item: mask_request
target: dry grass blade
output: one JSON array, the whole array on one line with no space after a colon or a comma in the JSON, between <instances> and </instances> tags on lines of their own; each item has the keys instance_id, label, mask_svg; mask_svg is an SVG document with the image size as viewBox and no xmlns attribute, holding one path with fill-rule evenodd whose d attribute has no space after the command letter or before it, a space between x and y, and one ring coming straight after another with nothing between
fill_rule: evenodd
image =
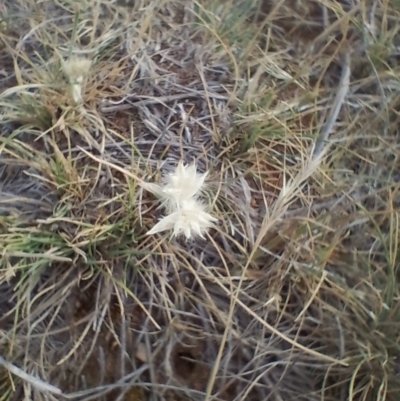
<instances>
[{"instance_id":1,"label":"dry grass blade","mask_svg":"<svg viewBox=\"0 0 400 401\"><path fill-rule=\"evenodd\" d=\"M342 68L342 73L339 84L339 89L337 93L329 115L326 122L322 128L320 132L316 142L312 153L314 157L318 157L327 141L329 136L338 117L346 97L349 91L351 70L350 67L350 54L346 53L343 63Z\"/></svg>"},{"instance_id":2,"label":"dry grass blade","mask_svg":"<svg viewBox=\"0 0 400 401\"><path fill-rule=\"evenodd\" d=\"M42 391L49 392L57 395L61 395L62 391L58 388L45 382L44 381L29 374L24 371L16 366L8 362L0 355L0 365L6 369L13 374L19 377L19 378L35 387L37 390Z\"/></svg>"}]
</instances>

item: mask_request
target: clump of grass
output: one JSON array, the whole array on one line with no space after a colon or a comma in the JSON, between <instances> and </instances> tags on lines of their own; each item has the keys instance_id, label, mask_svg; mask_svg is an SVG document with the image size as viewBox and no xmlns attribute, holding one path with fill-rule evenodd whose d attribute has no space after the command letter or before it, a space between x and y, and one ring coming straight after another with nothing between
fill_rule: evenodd
<instances>
[{"instance_id":1,"label":"clump of grass","mask_svg":"<svg viewBox=\"0 0 400 401\"><path fill-rule=\"evenodd\" d=\"M396 37L399 14L391 3L362 8L331 2L271 2L268 8L259 2L227 1L178 2L145 0L127 4L113 1L41 2L43 10L27 0L3 4L8 29L0 29L0 53L5 55L7 77L0 85L0 364L1 400L50 400L55 387L69 398L116 400L162 399L275 400L396 400L400 385L398 366L400 317L398 259L398 148L397 144ZM181 161L207 173L208 188L201 194L218 220L201 242L146 235L163 213L143 183L158 180L160 171L172 171Z\"/></svg>"}]
</instances>

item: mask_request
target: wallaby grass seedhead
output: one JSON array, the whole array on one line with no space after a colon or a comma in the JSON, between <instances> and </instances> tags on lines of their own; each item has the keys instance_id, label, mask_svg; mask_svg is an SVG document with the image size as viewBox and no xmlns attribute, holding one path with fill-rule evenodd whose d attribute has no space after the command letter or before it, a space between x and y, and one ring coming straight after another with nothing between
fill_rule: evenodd
<instances>
[{"instance_id":1,"label":"wallaby grass seedhead","mask_svg":"<svg viewBox=\"0 0 400 401\"><path fill-rule=\"evenodd\" d=\"M84 80L88 74L92 63L90 59L75 57L71 57L70 59L62 62L63 66L63 70L70 84L71 92L74 102L78 104L82 102L82 95Z\"/></svg>"},{"instance_id":2,"label":"wallaby grass seedhead","mask_svg":"<svg viewBox=\"0 0 400 401\"><path fill-rule=\"evenodd\" d=\"M218 220L206 212L206 208L200 196L204 191L204 182L209 172L201 174L197 173L195 164L187 165L180 161L174 171L166 174L163 180L164 182L162 186L152 183L145 182L141 184L143 188L157 196L162 200L162 204L165 208L167 213L146 235L150 235L167 230L173 230L173 236L185 235L187 239L197 236L205 239L204 234Z\"/></svg>"}]
</instances>

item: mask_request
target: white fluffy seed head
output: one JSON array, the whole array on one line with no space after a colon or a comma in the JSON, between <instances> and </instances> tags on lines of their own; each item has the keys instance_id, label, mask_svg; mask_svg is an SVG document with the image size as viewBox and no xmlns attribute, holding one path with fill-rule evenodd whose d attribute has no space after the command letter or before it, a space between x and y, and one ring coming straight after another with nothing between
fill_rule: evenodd
<instances>
[{"instance_id":1,"label":"white fluffy seed head","mask_svg":"<svg viewBox=\"0 0 400 401\"><path fill-rule=\"evenodd\" d=\"M88 59L80 57L73 57L68 60L63 62L63 68L64 72L68 79L71 84L82 84L83 80L89 72L92 62Z\"/></svg>"},{"instance_id":2,"label":"white fluffy seed head","mask_svg":"<svg viewBox=\"0 0 400 401\"><path fill-rule=\"evenodd\" d=\"M204 232L218 220L206 212L205 207L198 198L204 188L204 183L208 173L201 174L197 173L195 164L185 166L181 161L174 171L166 175L163 179L162 185L147 183L142 183L142 187L160 198L168 214L157 223L147 234L149 235L168 230L173 230L173 236L185 235L187 239L197 236L204 238Z\"/></svg>"},{"instance_id":3,"label":"white fluffy seed head","mask_svg":"<svg viewBox=\"0 0 400 401\"><path fill-rule=\"evenodd\" d=\"M171 212L175 210L176 206L182 202L198 196L204 189L204 183L208 173L201 174L197 173L196 166L195 164L185 166L181 161L174 171L164 176L161 186L156 184L148 183L143 183L142 187L160 198L167 210Z\"/></svg>"},{"instance_id":4,"label":"white fluffy seed head","mask_svg":"<svg viewBox=\"0 0 400 401\"><path fill-rule=\"evenodd\" d=\"M176 209L175 211L161 219L146 235L150 235L168 230L173 230L173 236L177 237L183 234L188 239L198 236L204 238L204 233L214 225L212 224L218 220L206 212L205 207L201 202L193 198L182 202Z\"/></svg>"},{"instance_id":5,"label":"white fluffy seed head","mask_svg":"<svg viewBox=\"0 0 400 401\"><path fill-rule=\"evenodd\" d=\"M165 193L172 197L175 202L179 202L191 199L191 198L200 194L203 189L204 183L208 173L201 174L197 173L196 166L195 164L185 166L182 161L180 162L174 172L167 174L164 178L164 183L163 187Z\"/></svg>"},{"instance_id":6,"label":"white fluffy seed head","mask_svg":"<svg viewBox=\"0 0 400 401\"><path fill-rule=\"evenodd\" d=\"M84 83L85 78L89 72L91 65L91 61L85 58L77 57L73 57L67 61L63 61L63 68L65 75L66 75L71 86L70 90L75 103L81 103L82 99L82 87Z\"/></svg>"}]
</instances>

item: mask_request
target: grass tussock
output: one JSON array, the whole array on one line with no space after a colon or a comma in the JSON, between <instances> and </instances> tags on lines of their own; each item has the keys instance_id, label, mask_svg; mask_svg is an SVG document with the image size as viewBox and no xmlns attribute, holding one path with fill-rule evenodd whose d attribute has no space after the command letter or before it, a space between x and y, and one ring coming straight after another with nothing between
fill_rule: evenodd
<instances>
[{"instance_id":1,"label":"grass tussock","mask_svg":"<svg viewBox=\"0 0 400 401\"><path fill-rule=\"evenodd\" d=\"M397 401L400 387L399 201L399 37L400 15L397 1L316 1L181 0L98 1L14 0L0 5L0 400L209 400L237 401L242 400ZM180 161L196 164L200 175L208 172L204 201L219 221L200 239L171 238L168 232L146 235L164 214L156 198L142 187L144 182L160 183L165 172L173 171Z\"/></svg>"}]
</instances>

